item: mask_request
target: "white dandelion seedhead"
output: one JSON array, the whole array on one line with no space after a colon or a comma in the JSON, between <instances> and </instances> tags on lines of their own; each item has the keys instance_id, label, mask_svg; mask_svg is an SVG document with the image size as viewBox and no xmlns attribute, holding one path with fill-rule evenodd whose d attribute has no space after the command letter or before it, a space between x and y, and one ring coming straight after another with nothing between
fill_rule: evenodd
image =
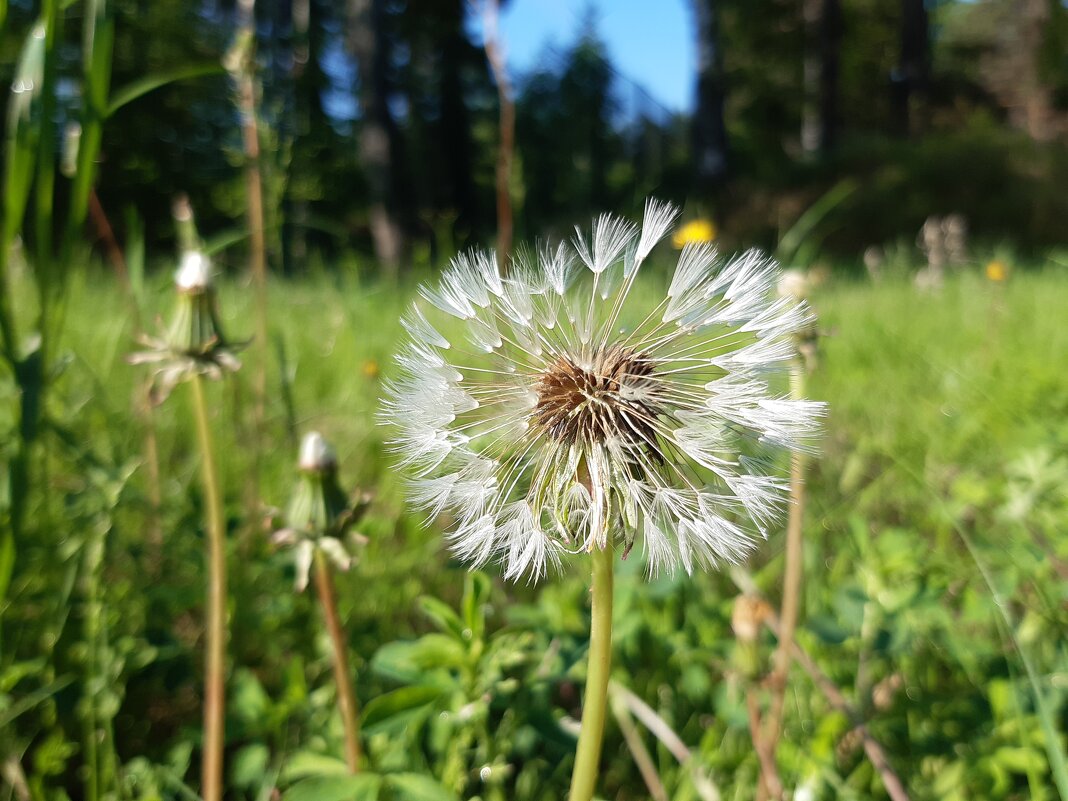
<instances>
[{"instance_id":1,"label":"white dandelion seedhead","mask_svg":"<svg viewBox=\"0 0 1068 801\"><path fill-rule=\"evenodd\" d=\"M604 214L573 242L516 257L511 274L502 278L492 253L457 258L435 286L426 287L404 323L409 338L398 356L399 375L389 387L381 418L395 430L391 444L410 479L410 500L433 516L448 510L456 520L446 537L457 556L476 565L499 561L507 578L540 577L564 555L613 543L627 551L638 542L650 573L710 567L742 558L778 518L788 489L784 481L765 472L770 448L809 448L824 410L822 404L790 399L771 390L768 374L783 370L796 352L792 337L812 319L803 301L774 296L782 272L775 262L754 251L724 260L709 243L685 246L665 294L635 289L639 269L657 243L669 234L678 213L674 206L649 200L641 227Z\"/></svg>"}]
</instances>

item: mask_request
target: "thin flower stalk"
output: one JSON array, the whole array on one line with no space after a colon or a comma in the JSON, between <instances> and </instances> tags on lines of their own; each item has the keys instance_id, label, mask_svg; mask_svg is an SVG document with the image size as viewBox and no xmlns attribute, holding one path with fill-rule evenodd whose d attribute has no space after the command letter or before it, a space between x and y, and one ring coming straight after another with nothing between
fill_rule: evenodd
<instances>
[{"instance_id":1,"label":"thin flower stalk","mask_svg":"<svg viewBox=\"0 0 1068 801\"><path fill-rule=\"evenodd\" d=\"M204 801L221 801L223 796L223 757L225 734L225 690L227 626L226 622L227 588L225 533L222 500L203 377L195 374L191 380L194 413L201 459L201 469L207 513L207 552L208 576L205 670L205 693L203 713L204 736L202 762L202 782L201 791Z\"/></svg>"},{"instance_id":2,"label":"thin flower stalk","mask_svg":"<svg viewBox=\"0 0 1068 801\"><path fill-rule=\"evenodd\" d=\"M782 792L777 792L776 754L782 731L786 692L792 658L791 654L800 609L804 563L803 542L803 524L805 508L805 478L807 455L804 451L795 451L791 456L790 483L790 503L787 520L785 561L778 647L774 656L773 669L768 681L771 689L770 708L762 729L754 732L754 737L759 738L768 758L769 769L763 770L757 794L758 799L780 796ZM795 333L796 354L790 362L789 386L791 398L798 401L806 396L806 374L816 368L818 333L813 322ZM783 274L778 289L780 296L802 302L808 297L809 287L807 276L800 271L792 270Z\"/></svg>"},{"instance_id":3,"label":"thin flower stalk","mask_svg":"<svg viewBox=\"0 0 1068 801\"><path fill-rule=\"evenodd\" d=\"M587 672L581 726L568 801L590 801L596 788L607 708L608 687L611 665L613 588L613 560L612 547L610 543L603 547L596 547L591 551L592 571L592 614Z\"/></svg>"},{"instance_id":4,"label":"thin flower stalk","mask_svg":"<svg viewBox=\"0 0 1068 801\"><path fill-rule=\"evenodd\" d=\"M194 250L183 253L175 279L178 303L169 328L158 338L140 337L147 349L130 355L130 363L153 365L153 394L158 403L164 401L179 382L191 384L191 402L201 460L201 471L206 509L206 553L207 573L204 719L201 796L205 801L222 801L225 728L225 691L227 628L226 534L222 490L218 472L205 387L206 378L219 379L241 366L234 353L238 346L228 341L221 330L210 261L202 252Z\"/></svg>"},{"instance_id":5,"label":"thin flower stalk","mask_svg":"<svg viewBox=\"0 0 1068 801\"><path fill-rule=\"evenodd\" d=\"M352 682L347 651L347 641L338 614L336 596L330 565L321 551L317 551L314 556L316 588L333 651L333 666L338 698L338 708L344 728L346 761L351 773L359 773L362 756L359 731L359 708Z\"/></svg>"}]
</instances>

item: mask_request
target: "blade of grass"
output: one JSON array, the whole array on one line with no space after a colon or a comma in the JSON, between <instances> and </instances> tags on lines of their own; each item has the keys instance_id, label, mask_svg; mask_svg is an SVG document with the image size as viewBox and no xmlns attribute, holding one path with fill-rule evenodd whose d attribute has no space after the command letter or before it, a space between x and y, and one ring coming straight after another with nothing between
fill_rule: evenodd
<instances>
[{"instance_id":1,"label":"blade of grass","mask_svg":"<svg viewBox=\"0 0 1068 801\"><path fill-rule=\"evenodd\" d=\"M789 265L796 257L819 223L827 217L831 211L849 197L857 188L856 182L848 179L836 184L807 209L789 229L782 236L775 256L782 262Z\"/></svg>"},{"instance_id":2,"label":"blade of grass","mask_svg":"<svg viewBox=\"0 0 1068 801\"><path fill-rule=\"evenodd\" d=\"M173 83L200 77L224 74L225 70L222 66L216 63L191 65L149 75L132 82L118 89L113 93L105 111L104 116L109 118L125 106L144 95Z\"/></svg>"}]
</instances>

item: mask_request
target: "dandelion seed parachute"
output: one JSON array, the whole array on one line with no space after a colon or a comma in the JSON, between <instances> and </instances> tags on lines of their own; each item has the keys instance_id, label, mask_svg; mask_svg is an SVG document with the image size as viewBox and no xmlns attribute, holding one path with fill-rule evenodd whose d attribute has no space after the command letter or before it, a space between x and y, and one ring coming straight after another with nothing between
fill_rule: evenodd
<instances>
[{"instance_id":1,"label":"dandelion seed parachute","mask_svg":"<svg viewBox=\"0 0 1068 801\"><path fill-rule=\"evenodd\" d=\"M804 449L816 434L824 406L775 394L767 381L796 353L792 337L812 321L804 302L774 296L782 270L755 250L725 261L708 243L690 243L682 251L666 294L650 301L646 286L635 292L637 275L655 245L669 233L678 213L670 204L649 200L641 227L605 214L594 221L589 237L578 230L573 242L516 258L510 276L500 275L494 253L462 254L435 285L425 286L404 323L408 338L397 359L399 376L390 383L380 418L394 430L391 445L410 480L410 500L433 516L449 510L455 519L447 538L457 556L476 565L499 561L507 578L539 578L565 554L607 545L609 538L626 550L639 541L650 573L716 566L741 559L777 519L787 490L784 480L763 471L769 449Z\"/></svg>"}]
</instances>

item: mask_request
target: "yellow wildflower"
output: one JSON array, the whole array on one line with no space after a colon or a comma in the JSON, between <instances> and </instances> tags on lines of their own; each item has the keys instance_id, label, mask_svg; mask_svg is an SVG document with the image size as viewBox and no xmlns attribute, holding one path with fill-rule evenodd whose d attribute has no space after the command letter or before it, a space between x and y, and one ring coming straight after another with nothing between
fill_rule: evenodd
<instances>
[{"instance_id":1,"label":"yellow wildflower","mask_svg":"<svg viewBox=\"0 0 1068 801\"><path fill-rule=\"evenodd\" d=\"M999 259L994 259L987 263L985 270L986 278L990 281L998 283L1003 282L1008 278L1008 268L1005 262Z\"/></svg>"},{"instance_id":2,"label":"yellow wildflower","mask_svg":"<svg viewBox=\"0 0 1068 801\"><path fill-rule=\"evenodd\" d=\"M714 241L717 233L715 225L711 220L703 219L698 219L689 222L680 227L674 234L672 238L672 245L679 250L689 243L705 243Z\"/></svg>"}]
</instances>

